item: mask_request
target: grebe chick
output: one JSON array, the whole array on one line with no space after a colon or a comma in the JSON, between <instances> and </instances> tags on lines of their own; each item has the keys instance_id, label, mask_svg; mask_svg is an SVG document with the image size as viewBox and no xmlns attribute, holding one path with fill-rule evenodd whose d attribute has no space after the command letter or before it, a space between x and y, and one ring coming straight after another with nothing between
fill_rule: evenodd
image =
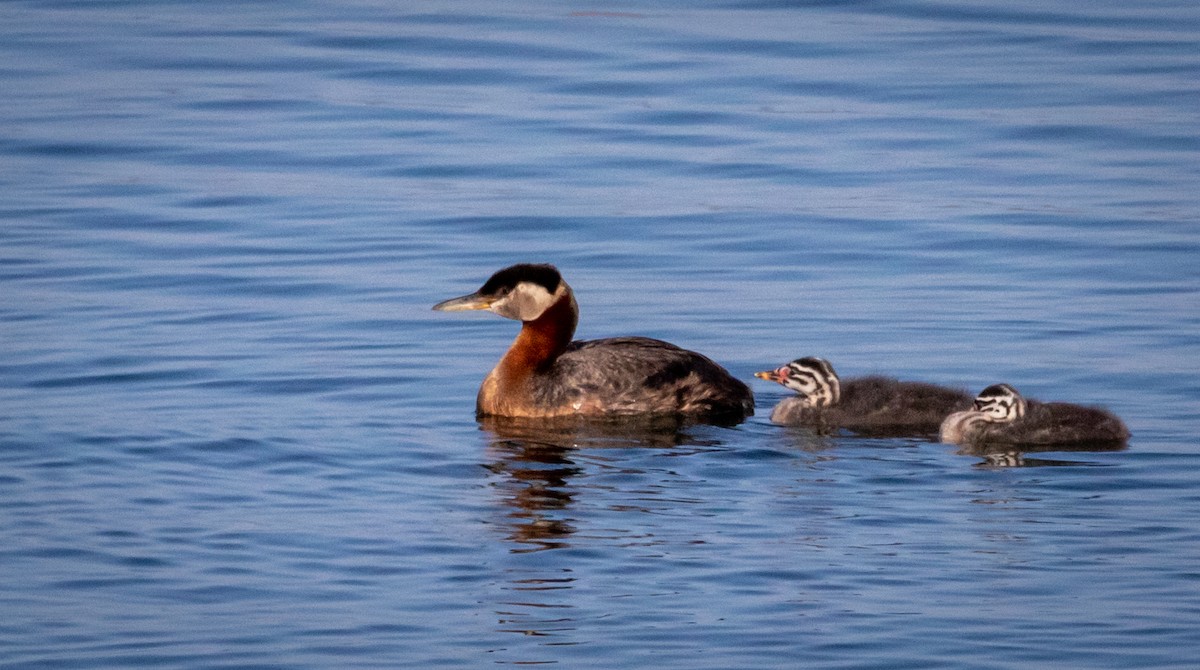
<instances>
[{"instance_id":1,"label":"grebe chick","mask_svg":"<svg viewBox=\"0 0 1200 670\"><path fill-rule=\"evenodd\" d=\"M972 409L954 413L946 417L940 428L941 442L969 445L990 444L1019 445L1063 445L1097 443L1123 443L1129 438L1129 431L1120 419L1107 410L1058 402L1045 403L1022 397L1016 389L1007 384L996 384L983 389L974 401Z\"/></svg>"},{"instance_id":2,"label":"grebe chick","mask_svg":"<svg viewBox=\"0 0 1200 670\"><path fill-rule=\"evenodd\" d=\"M602 416L670 414L719 423L735 423L754 413L752 390L707 357L659 340L641 337L625 337L571 342L578 321L578 307L572 291L553 265L517 264L494 273L477 292L439 303L432 308L441 311L484 310L522 322L521 331L494 369L486 376L477 395L476 415L509 417Z\"/></svg>"},{"instance_id":3,"label":"grebe chick","mask_svg":"<svg viewBox=\"0 0 1200 670\"><path fill-rule=\"evenodd\" d=\"M817 357L804 357L774 370L755 373L756 377L778 383L797 392L796 396L784 398L773 410L771 420L776 424L809 426L824 431L844 429L857 433L894 436L905 435L935 434L947 414L971 407L971 397L967 392L922 382L909 382L881 376L869 376L841 381L828 361Z\"/></svg>"}]
</instances>

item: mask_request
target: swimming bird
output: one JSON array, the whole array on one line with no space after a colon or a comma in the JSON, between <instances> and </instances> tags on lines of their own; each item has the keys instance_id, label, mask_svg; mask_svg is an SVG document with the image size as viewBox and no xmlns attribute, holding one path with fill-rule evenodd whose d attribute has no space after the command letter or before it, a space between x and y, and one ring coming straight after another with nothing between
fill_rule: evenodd
<instances>
[{"instance_id":1,"label":"swimming bird","mask_svg":"<svg viewBox=\"0 0 1200 670\"><path fill-rule=\"evenodd\" d=\"M839 428L862 434L889 435L935 434L947 414L971 407L971 397L966 391L920 382L899 381L891 377L873 376L840 380L830 363L819 357L804 357L776 369L755 373L758 378L776 382L797 392L796 396L784 398L773 410L771 420L777 424L807 426L828 432Z\"/></svg>"},{"instance_id":2,"label":"swimming bird","mask_svg":"<svg viewBox=\"0 0 1200 670\"><path fill-rule=\"evenodd\" d=\"M660 340L642 337L622 337L584 341L571 341L580 313L572 290L555 267L547 264L516 264L494 273L477 292L438 303L433 309L443 311L484 310L522 322L522 328L511 346L484 380L477 396L476 416L533 417L585 416L590 417L666 414L717 423L735 423L754 413L751 389L707 357Z\"/></svg>"},{"instance_id":3,"label":"swimming bird","mask_svg":"<svg viewBox=\"0 0 1200 670\"><path fill-rule=\"evenodd\" d=\"M1129 438L1129 431L1120 419L1105 409L1058 402L1042 402L1025 398L1009 384L995 384L983 389L974 401L972 409L954 413L946 417L940 428L941 442L970 445L987 444L1026 445L1063 445L1097 443L1122 443Z\"/></svg>"}]
</instances>

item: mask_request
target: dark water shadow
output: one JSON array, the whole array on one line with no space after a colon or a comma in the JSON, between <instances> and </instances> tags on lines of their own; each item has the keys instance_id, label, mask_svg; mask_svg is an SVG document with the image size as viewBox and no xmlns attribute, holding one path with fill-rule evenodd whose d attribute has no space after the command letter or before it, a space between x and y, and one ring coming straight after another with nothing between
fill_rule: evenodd
<instances>
[{"instance_id":1,"label":"dark water shadow","mask_svg":"<svg viewBox=\"0 0 1200 670\"><path fill-rule=\"evenodd\" d=\"M704 434L705 429L671 418L604 420L529 420L488 417L478 421L488 440L486 467L496 476L493 485L498 495L496 526L505 534L503 542L512 560L498 577L495 610L498 632L519 634L522 638L544 638L542 645L560 646L579 644L576 633L581 621L589 616L577 603L572 538L580 525L595 533L595 519L578 520L576 514L592 514L592 506L581 502L584 497L612 493L588 478L620 472L641 480L643 473L634 462L639 456L622 452L628 449L650 449L674 453L707 450L725 443ZM519 664L537 664L545 661L522 659Z\"/></svg>"},{"instance_id":2,"label":"dark water shadow","mask_svg":"<svg viewBox=\"0 0 1200 670\"><path fill-rule=\"evenodd\" d=\"M1074 466L1100 466L1104 464L1091 461L1053 458L1030 457L1030 454L1053 453L1098 453L1124 451L1128 446L1126 441L1109 441L1051 445L1017 445L995 444L961 445L955 453L978 457L983 460L974 465L978 468L1049 467Z\"/></svg>"},{"instance_id":3,"label":"dark water shadow","mask_svg":"<svg viewBox=\"0 0 1200 670\"><path fill-rule=\"evenodd\" d=\"M662 416L603 418L564 417L541 419L502 417L480 417L480 428L492 435L494 444L505 441L517 441L525 443L536 443L566 448L643 447L662 448L703 442L697 431L701 425L670 415ZM714 444L719 442L712 440L707 441Z\"/></svg>"},{"instance_id":4,"label":"dark water shadow","mask_svg":"<svg viewBox=\"0 0 1200 670\"><path fill-rule=\"evenodd\" d=\"M489 441L487 469L503 477L498 485L502 491L510 532L507 538L518 545L512 552L526 552L567 547L569 537L576 531L569 510L582 489L576 480L586 473L579 457L582 450L641 448L669 449L685 446L702 449L720 445L721 441L702 437L691 430L697 426L672 417L643 417L612 419L527 419L484 417L479 420L481 430L488 433Z\"/></svg>"},{"instance_id":5,"label":"dark water shadow","mask_svg":"<svg viewBox=\"0 0 1200 670\"><path fill-rule=\"evenodd\" d=\"M777 443L786 444L789 448L810 453L830 452L847 445L906 448L914 445L937 441L937 431L930 432L929 428L906 426L859 428L853 428L812 423L791 425L771 424L776 433L776 437L772 439Z\"/></svg>"},{"instance_id":6,"label":"dark water shadow","mask_svg":"<svg viewBox=\"0 0 1200 670\"><path fill-rule=\"evenodd\" d=\"M1042 467L1069 466L1101 466L1107 464L1078 459L1034 457L1030 454L1061 453L1098 453L1124 451L1129 447L1126 441L1099 441L1080 443L1039 445L986 444L958 445L957 454L978 457L983 460L973 465L979 468ZM810 426L780 426L780 432L774 441L790 448L810 453L832 452L836 447L852 442L862 444L864 440L886 446L911 446L915 443L938 442L936 435L883 432L860 432L843 429L829 430L817 430Z\"/></svg>"},{"instance_id":7,"label":"dark water shadow","mask_svg":"<svg viewBox=\"0 0 1200 670\"><path fill-rule=\"evenodd\" d=\"M839 437L856 437L848 432L842 435L817 430L804 426L772 426L778 429L772 441L775 446L810 453L817 453L831 451L839 444Z\"/></svg>"}]
</instances>

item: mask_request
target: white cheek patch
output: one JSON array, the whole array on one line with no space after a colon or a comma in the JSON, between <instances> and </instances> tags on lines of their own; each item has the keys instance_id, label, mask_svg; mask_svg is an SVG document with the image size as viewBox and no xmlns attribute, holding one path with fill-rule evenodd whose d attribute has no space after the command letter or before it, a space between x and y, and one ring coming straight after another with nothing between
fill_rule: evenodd
<instances>
[{"instance_id":1,"label":"white cheek patch","mask_svg":"<svg viewBox=\"0 0 1200 670\"><path fill-rule=\"evenodd\" d=\"M816 367L811 367L807 364L794 362L782 370L787 372L787 380L785 385L800 394L804 399L806 405L815 407L822 406L830 406L837 403L840 399L840 390L836 376L826 364Z\"/></svg>"},{"instance_id":2,"label":"white cheek patch","mask_svg":"<svg viewBox=\"0 0 1200 670\"><path fill-rule=\"evenodd\" d=\"M528 282L520 282L507 295L494 303L491 310L499 315L516 320L527 321L535 320L548 309L554 300L554 296L548 292L540 285Z\"/></svg>"},{"instance_id":3,"label":"white cheek patch","mask_svg":"<svg viewBox=\"0 0 1200 670\"><path fill-rule=\"evenodd\" d=\"M978 410L991 420L1000 422L1016 420L1024 415L1024 403L1022 398L1010 397L991 398L977 402Z\"/></svg>"}]
</instances>

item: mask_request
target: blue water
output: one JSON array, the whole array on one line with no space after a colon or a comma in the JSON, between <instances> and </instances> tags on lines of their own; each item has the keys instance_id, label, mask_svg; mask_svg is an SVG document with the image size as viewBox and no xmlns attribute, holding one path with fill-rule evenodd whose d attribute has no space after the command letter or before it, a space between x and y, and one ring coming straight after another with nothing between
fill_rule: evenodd
<instances>
[{"instance_id":1,"label":"blue water","mask_svg":"<svg viewBox=\"0 0 1200 670\"><path fill-rule=\"evenodd\" d=\"M1188 668L1200 654L1200 6L1193 2L622 2L618 4L363 2L3 2L0 11L0 668L454 668L553 663L566 668ZM516 432L474 420L474 392L518 327L493 315L432 313L432 303L473 290L493 271L517 260L558 263L582 304L580 337L646 334L702 351L754 385L758 414L735 428L697 426L675 431ZM845 377L878 372L976 389L1004 380L1031 397L1105 405L1127 421L1134 435L1125 451L1028 453L995 462L926 440L813 436L766 420L784 390L750 376L804 354L827 357Z\"/></svg>"}]
</instances>

